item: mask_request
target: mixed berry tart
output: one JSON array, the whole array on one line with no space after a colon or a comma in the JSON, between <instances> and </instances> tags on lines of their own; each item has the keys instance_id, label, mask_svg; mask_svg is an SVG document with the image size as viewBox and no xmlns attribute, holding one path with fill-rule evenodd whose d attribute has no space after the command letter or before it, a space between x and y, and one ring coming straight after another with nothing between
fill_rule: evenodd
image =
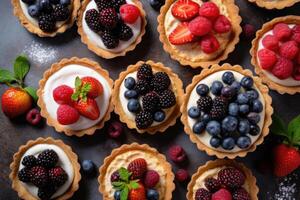
<instances>
[{"instance_id":1,"label":"mixed berry tart","mask_svg":"<svg viewBox=\"0 0 300 200\"><path fill-rule=\"evenodd\" d=\"M257 6L268 9L283 9L287 7L291 7L292 6L298 2L300 1L298 0L248 0L251 2L255 3Z\"/></svg>"},{"instance_id":2,"label":"mixed berry tart","mask_svg":"<svg viewBox=\"0 0 300 200\"><path fill-rule=\"evenodd\" d=\"M182 116L181 119L184 125L185 132L189 135L192 142L196 143L198 148L205 151L210 155L215 155L219 158L227 157L232 159L238 156L243 157L249 152L255 151L257 145L262 143L264 138L269 132L269 127L272 121L271 116L273 112L271 105L272 100L268 93L268 88L264 85L258 77L253 77L251 71L247 70L243 70L241 66L236 65L232 66L228 64L223 64L222 66L214 65L209 69L205 69L198 75L194 77L192 82L187 88L183 103L181 107Z\"/></svg>"},{"instance_id":3,"label":"mixed berry tart","mask_svg":"<svg viewBox=\"0 0 300 200\"><path fill-rule=\"evenodd\" d=\"M256 179L248 168L242 164L237 162L233 160L226 160L218 159L213 161L209 161L204 165L199 167L196 173L192 177L190 182L188 186L187 200L258 200L257 194L259 190L256 184Z\"/></svg>"},{"instance_id":4,"label":"mixed berry tart","mask_svg":"<svg viewBox=\"0 0 300 200\"><path fill-rule=\"evenodd\" d=\"M113 93L113 103L115 107L115 112L119 115L122 122L126 123L129 128L135 129L140 133L148 133L153 134L157 132L164 132L168 127L173 125L176 123L176 119L180 114L180 106L182 102L182 98L184 93L181 80L179 78L170 68L166 67L161 63L155 63L152 61L145 62L141 61L134 65L130 65L127 70L121 73L119 77L115 82Z\"/></svg>"},{"instance_id":5,"label":"mixed berry tart","mask_svg":"<svg viewBox=\"0 0 300 200\"><path fill-rule=\"evenodd\" d=\"M113 109L113 106L111 102L111 97L113 82L110 78L108 72L102 68L95 62L85 58L81 59L74 57L69 59L64 59L59 62L52 65L50 69L45 72L43 78L39 83L39 88L37 92L39 97L38 104L41 109L41 114L47 121L48 125L52 126L59 132L63 132L67 135L83 136L85 134L90 135L94 133L96 129L99 129L103 127L105 122L110 119L110 114Z\"/></svg>"},{"instance_id":6,"label":"mixed berry tart","mask_svg":"<svg viewBox=\"0 0 300 200\"><path fill-rule=\"evenodd\" d=\"M60 33L64 32L73 25L76 19L78 11L80 7L80 0L11 0L14 8L14 15L17 16L22 25L30 32L36 34L41 37L53 37Z\"/></svg>"},{"instance_id":7,"label":"mixed berry tart","mask_svg":"<svg viewBox=\"0 0 300 200\"><path fill-rule=\"evenodd\" d=\"M159 24L158 29L160 36L160 40L163 44L164 50L169 53L172 58L178 61L183 65L189 65L194 68L199 67L206 68L213 64L216 64L227 58L229 53L233 51L239 40L239 36L242 30L240 26L241 18L239 15L239 8L235 5L233 0L214 0L210 1L192 0L167 0L165 4L162 8L158 20Z\"/></svg>"},{"instance_id":8,"label":"mixed berry tart","mask_svg":"<svg viewBox=\"0 0 300 200\"><path fill-rule=\"evenodd\" d=\"M104 200L116 200L120 199L125 200L172 200L172 193L175 188L173 181L175 176L172 172L171 165L166 160L165 156L161 154L155 149L145 144L141 145L134 143L128 145L124 145L112 151L111 155L105 158L104 163L99 170L100 175L98 181L100 185L99 190L102 194Z\"/></svg>"},{"instance_id":9,"label":"mixed berry tart","mask_svg":"<svg viewBox=\"0 0 300 200\"><path fill-rule=\"evenodd\" d=\"M252 42L252 47L250 52L252 56L252 64L255 68L256 73L262 78L263 82L267 84L270 88L277 91L282 94L284 93L293 94L300 92L300 16L287 16L273 19L273 20L264 24L261 30L257 31L256 38Z\"/></svg>"},{"instance_id":10,"label":"mixed berry tart","mask_svg":"<svg viewBox=\"0 0 300 200\"><path fill-rule=\"evenodd\" d=\"M135 49L136 45L141 42L142 37L145 33L146 20L144 11L141 2L137 0L85 0L83 3L79 13L79 17L77 22L78 28L78 32L81 36L82 42L86 44L91 51L104 58L113 58L119 56L124 56L129 51Z\"/></svg>"},{"instance_id":11,"label":"mixed berry tart","mask_svg":"<svg viewBox=\"0 0 300 200\"><path fill-rule=\"evenodd\" d=\"M55 140L49 137L50 138L39 138L34 141L32 140L27 142L27 144L20 147L18 152L14 156L13 161L10 166L11 172L9 176L12 182L12 188L17 191L20 198L26 200L34 200L39 199L43 200L58 199L69 199L79 187L79 182L81 178L80 171L80 167L77 156L70 147L66 145L60 140Z\"/></svg>"}]
</instances>

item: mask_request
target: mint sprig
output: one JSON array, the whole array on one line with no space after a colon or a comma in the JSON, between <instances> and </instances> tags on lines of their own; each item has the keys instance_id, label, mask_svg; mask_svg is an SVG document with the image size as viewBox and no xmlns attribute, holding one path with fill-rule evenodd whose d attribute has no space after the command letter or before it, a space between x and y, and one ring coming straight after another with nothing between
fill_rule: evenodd
<instances>
[{"instance_id":1,"label":"mint sprig","mask_svg":"<svg viewBox=\"0 0 300 200\"><path fill-rule=\"evenodd\" d=\"M87 99L87 95L88 93L91 89L91 84L88 83L82 84L82 80L78 77L76 77L75 82L75 91L72 95L72 97L71 95L72 100L77 101L80 99L84 101L84 103Z\"/></svg>"}]
</instances>

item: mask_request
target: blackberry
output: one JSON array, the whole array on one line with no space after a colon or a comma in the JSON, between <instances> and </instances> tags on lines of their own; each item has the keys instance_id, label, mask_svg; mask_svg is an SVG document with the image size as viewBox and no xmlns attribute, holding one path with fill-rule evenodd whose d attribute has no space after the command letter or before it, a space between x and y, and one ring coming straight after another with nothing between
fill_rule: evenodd
<instances>
[{"instance_id":1,"label":"blackberry","mask_svg":"<svg viewBox=\"0 0 300 200\"><path fill-rule=\"evenodd\" d=\"M151 80L153 78L153 74L151 65L145 63L143 64L138 68L137 73L137 79L140 80Z\"/></svg>"},{"instance_id":2,"label":"blackberry","mask_svg":"<svg viewBox=\"0 0 300 200\"><path fill-rule=\"evenodd\" d=\"M43 187L47 185L48 183L48 174L46 168L45 168L41 166L36 166L32 168L31 167L30 173L32 174L31 178L31 182L36 186L39 187Z\"/></svg>"},{"instance_id":3,"label":"blackberry","mask_svg":"<svg viewBox=\"0 0 300 200\"><path fill-rule=\"evenodd\" d=\"M160 103L159 104L162 109L169 108L175 105L176 103L176 99L175 95L173 91L168 89L169 90L165 90L159 94Z\"/></svg>"},{"instance_id":4,"label":"blackberry","mask_svg":"<svg viewBox=\"0 0 300 200\"><path fill-rule=\"evenodd\" d=\"M68 7L58 4L59 5L55 5L53 10L53 14L56 21L64 21L68 19L70 15L70 12Z\"/></svg>"},{"instance_id":5,"label":"blackberry","mask_svg":"<svg viewBox=\"0 0 300 200\"><path fill-rule=\"evenodd\" d=\"M241 187L242 188L236 189L238 190L233 191L232 195L232 199L235 200L251 200L251 198L249 194L245 189Z\"/></svg>"},{"instance_id":6,"label":"blackberry","mask_svg":"<svg viewBox=\"0 0 300 200\"><path fill-rule=\"evenodd\" d=\"M221 186L218 180L214 178L210 177L211 178L207 178L205 179L205 183L204 183L206 188L211 192L215 192L220 189Z\"/></svg>"},{"instance_id":7,"label":"blackberry","mask_svg":"<svg viewBox=\"0 0 300 200\"><path fill-rule=\"evenodd\" d=\"M126 4L126 1L124 0L112 0L111 4L113 8L115 8L116 11L119 12L119 10L121 6L121 5Z\"/></svg>"},{"instance_id":8,"label":"blackberry","mask_svg":"<svg viewBox=\"0 0 300 200\"><path fill-rule=\"evenodd\" d=\"M225 117L227 113L228 102L225 98L221 97L215 97L213 101L213 103L212 107L210 111L210 117L213 119L221 119Z\"/></svg>"},{"instance_id":9,"label":"blackberry","mask_svg":"<svg viewBox=\"0 0 300 200\"><path fill-rule=\"evenodd\" d=\"M118 27L119 37L120 40L127 41L133 36L133 32L131 28L125 24L124 23L120 23L120 26Z\"/></svg>"},{"instance_id":10,"label":"blackberry","mask_svg":"<svg viewBox=\"0 0 300 200\"><path fill-rule=\"evenodd\" d=\"M44 151L38 155L37 161L38 165L39 165L46 168L51 168L55 166L58 161L58 157L57 153L54 150L48 149Z\"/></svg>"},{"instance_id":11,"label":"blackberry","mask_svg":"<svg viewBox=\"0 0 300 200\"><path fill-rule=\"evenodd\" d=\"M220 97L215 97L213 101L213 105L216 106L223 106L224 107L228 105L228 100L227 102L226 98Z\"/></svg>"},{"instance_id":12,"label":"blackberry","mask_svg":"<svg viewBox=\"0 0 300 200\"><path fill-rule=\"evenodd\" d=\"M203 188L201 188L197 190L195 196L195 200L210 200L211 198L211 193L207 190Z\"/></svg>"},{"instance_id":13,"label":"blackberry","mask_svg":"<svg viewBox=\"0 0 300 200\"><path fill-rule=\"evenodd\" d=\"M143 129L147 128L151 125L153 121L152 114L150 112L146 111L141 111L141 112L137 114L135 119L136 125L138 129Z\"/></svg>"},{"instance_id":14,"label":"blackberry","mask_svg":"<svg viewBox=\"0 0 300 200\"><path fill-rule=\"evenodd\" d=\"M44 187L40 187L38 190L38 194L37 194L40 199L43 200L50 200L52 196L56 191L55 187L52 185L48 185Z\"/></svg>"},{"instance_id":15,"label":"blackberry","mask_svg":"<svg viewBox=\"0 0 300 200\"><path fill-rule=\"evenodd\" d=\"M159 92L160 92L164 90L168 89L171 83L171 81L167 73L163 72L157 72L156 74L155 72L153 79L152 78L152 83L154 91Z\"/></svg>"},{"instance_id":16,"label":"blackberry","mask_svg":"<svg viewBox=\"0 0 300 200\"><path fill-rule=\"evenodd\" d=\"M197 107L202 111L206 113L210 111L212 107L213 103L213 101L211 97L209 96L200 96L200 97L197 102Z\"/></svg>"},{"instance_id":17,"label":"blackberry","mask_svg":"<svg viewBox=\"0 0 300 200\"><path fill-rule=\"evenodd\" d=\"M135 86L135 90L139 93L137 94L143 95L149 92L152 88L151 87L151 83L150 85L149 81L141 79L139 80L138 80Z\"/></svg>"},{"instance_id":18,"label":"blackberry","mask_svg":"<svg viewBox=\"0 0 300 200\"><path fill-rule=\"evenodd\" d=\"M22 161L22 164L27 167L30 168L36 165L37 161L38 160L34 157L36 156L30 155L26 156L25 156Z\"/></svg>"},{"instance_id":19,"label":"blackberry","mask_svg":"<svg viewBox=\"0 0 300 200\"><path fill-rule=\"evenodd\" d=\"M53 167L55 168L51 168L48 172L49 176L49 180L52 184L56 186L59 186L63 185L66 181L68 177L68 175L66 173L63 168L59 167Z\"/></svg>"},{"instance_id":20,"label":"blackberry","mask_svg":"<svg viewBox=\"0 0 300 200\"><path fill-rule=\"evenodd\" d=\"M29 169L28 168L25 168L21 169L18 173L18 177L20 181L25 182L30 182L31 180L31 173Z\"/></svg>"},{"instance_id":21,"label":"blackberry","mask_svg":"<svg viewBox=\"0 0 300 200\"><path fill-rule=\"evenodd\" d=\"M111 182L115 182L120 180L120 175L118 171L118 170L114 172L113 172L111 176Z\"/></svg>"},{"instance_id":22,"label":"blackberry","mask_svg":"<svg viewBox=\"0 0 300 200\"><path fill-rule=\"evenodd\" d=\"M107 8L103 10L101 10L99 16L100 14L100 21L101 25L110 30L111 30L115 28L119 20L117 12L112 8Z\"/></svg>"},{"instance_id":23,"label":"blackberry","mask_svg":"<svg viewBox=\"0 0 300 200\"><path fill-rule=\"evenodd\" d=\"M154 112L154 111L159 109L158 104L159 106L159 97L155 92L152 92L148 93L144 96L142 98L142 104L143 108L145 111Z\"/></svg>"},{"instance_id":24,"label":"blackberry","mask_svg":"<svg viewBox=\"0 0 300 200\"><path fill-rule=\"evenodd\" d=\"M104 30L101 34L101 37L104 44L108 49L112 49L117 47L119 43L119 41L116 37L112 32L108 30Z\"/></svg>"},{"instance_id":25,"label":"blackberry","mask_svg":"<svg viewBox=\"0 0 300 200\"><path fill-rule=\"evenodd\" d=\"M38 24L40 29L45 32L53 32L55 30L56 24L55 19L53 15L54 14L47 14L43 13L45 14L41 14L38 19Z\"/></svg>"},{"instance_id":26,"label":"blackberry","mask_svg":"<svg viewBox=\"0 0 300 200\"><path fill-rule=\"evenodd\" d=\"M100 23L100 17L99 12L95 9L91 9L87 11L85 15L85 20L87 24L92 30L96 32L100 32L103 28Z\"/></svg>"},{"instance_id":27,"label":"blackberry","mask_svg":"<svg viewBox=\"0 0 300 200\"><path fill-rule=\"evenodd\" d=\"M222 169L218 174L218 178L217 178L220 183L225 186L232 189L237 188L243 185L245 181L245 176L241 171L237 169L232 167L227 167L229 168Z\"/></svg>"},{"instance_id":28,"label":"blackberry","mask_svg":"<svg viewBox=\"0 0 300 200\"><path fill-rule=\"evenodd\" d=\"M101 12L103 10L111 7L111 1L109 0L95 0L95 2L99 11Z\"/></svg>"}]
</instances>

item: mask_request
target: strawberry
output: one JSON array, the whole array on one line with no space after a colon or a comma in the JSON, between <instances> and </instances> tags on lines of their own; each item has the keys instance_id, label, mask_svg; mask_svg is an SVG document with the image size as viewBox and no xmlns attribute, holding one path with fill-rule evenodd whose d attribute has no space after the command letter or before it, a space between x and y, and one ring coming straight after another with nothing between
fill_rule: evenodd
<instances>
[{"instance_id":1,"label":"strawberry","mask_svg":"<svg viewBox=\"0 0 300 200\"><path fill-rule=\"evenodd\" d=\"M131 189L129 192L128 196L128 200L146 200L146 194L145 187L140 183L137 184L139 185L137 189Z\"/></svg>"},{"instance_id":2,"label":"strawberry","mask_svg":"<svg viewBox=\"0 0 300 200\"><path fill-rule=\"evenodd\" d=\"M73 93L73 89L70 87L66 85L61 85L57 87L53 90L53 97L55 101L59 104L66 104L70 105L72 104L72 100L71 97Z\"/></svg>"},{"instance_id":3,"label":"strawberry","mask_svg":"<svg viewBox=\"0 0 300 200\"><path fill-rule=\"evenodd\" d=\"M73 124L73 123L77 122L80 116L77 110L74 108L68 105L64 104L65 105L60 105L57 110L57 119L60 124L65 125Z\"/></svg>"},{"instance_id":4,"label":"strawberry","mask_svg":"<svg viewBox=\"0 0 300 200\"><path fill-rule=\"evenodd\" d=\"M138 158L134 160L130 163L129 164L127 168L128 171L132 173L131 178L132 179L138 179L143 177L147 170L147 163L145 159L141 158Z\"/></svg>"},{"instance_id":5,"label":"strawberry","mask_svg":"<svg viewBox=\"0 0 300 200\"><path fill-rule=\"evenodd\" d=\"M74 103L73 105L80 114L92 120L95 120L99 118L100 112L97 103L94 99L88 98L85 100L86 99L81 99Z\"/></svg>"},{"instance_id":6,"label":"strawberry","mask_svg":"<svg viewBox=\"0 0 300 200\"><path fill-rule=\"evenodd\" d=\"M190 0L178 0L172 7L171 11L173 16L179 20L184 21L190 20L198 15L199 11L199 5L196 3Z\"/></svg>"},{"instance_id":7,"label":"strawberry","mask_svg":"<svg viewBox=\"0 0 300 200\"><path fill-rule=\"evenodd\" d=\"M87 94L87 96L91 98L95 98L99 96L103 93L103 87L101 83L96 79L92 77L87 77L89 76L81 78L82 84L82 85L89 84L90 84L91 87Z\"/></svg>"},{"instance_id":8,"label":"strawberry","mask_svg":"<svg viewBox=\"0 0 300 200\"><path fill-rule=\"evenodd\" d=\"M184 22L180 24L172 31L172 32L169 36L169 40L171 44L176 45L180 45L185 44L191 42L195 39L195 37L190 31L188 27L188 22Z\"/></svg>"}]
</instances>

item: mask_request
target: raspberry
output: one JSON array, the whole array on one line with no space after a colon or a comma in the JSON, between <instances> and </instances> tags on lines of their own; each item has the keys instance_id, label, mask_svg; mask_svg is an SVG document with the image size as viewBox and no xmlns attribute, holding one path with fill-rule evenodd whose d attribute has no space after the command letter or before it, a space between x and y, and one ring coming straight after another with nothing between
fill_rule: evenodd
<instances>
[{"instance_id":1,"label":"raspberry","mask_svg":"<svg viewBox=\"0 0 300 200\"><path fill-rule=\"evenodd\" d=\"M197 190L195 196L195 200L211 200L211 193L207 190L203 188L201 188Z\"/></svg>"},{"instance_id":2,"label":"raspberry","mask_svg":"<svg viewBox=\"0 0 300 200\"><path fill-rule=\"evenodd\" d=\"M222 189L219 190L213 194L211 200L232 200L232 198L231 193L227 190L222 188Z\"/></svg>"},{"instance_id":3,"label":"raspberry","mask_svg":"<svg viewBox=\"0 0 300 200\"><path fill-rule=\"evenodd\" d=\"M186 154L186 153L182 147L178 145L173 145L173 146L169 148L168 153L169 156L172 161L177 162L181 162L185 161L187 157Z\"/></svg>"},{"instance_id":4,"label":"raspberry","mask_svg":"<svg viewBox=\"0 0 300 200\"><path fill-rule=\"evenodd\" d=\"M122 129L124 129L122 123L118 122L119 121L115 121L111 123L110 124L108 128L108 132L110 137L115 138L117 138L121 136L124 130Z\"/></svg>"},{"instance_id":5,"label":"raspberry","mask_svg":"<svg viewBox=\"0 0 300 200\"><path fill-rule=\"evenodd\" d=\"M228 168L223 169L219 171L217 180L223 185L229 188L237 188L243 185L245 181L245 176L241 171L237 169L232 167L228 167Z\"/></svg>"},{"instance_id":6,"label":"raspberry","mask_svg":"<svg viewBox=\"0 0 300 200\"><path fill-rule=\"evenodd\" d=\"M100 23L100 21L99 23L100 17L99 12L95 9L91 9L87 11L85 15L85 20L89 28L96 32L100 32L103 28Z\"/></svg>"},{"instance_id":7,"label":"raspberry","mask_svg":"<svg viewBox=\"0 0 300 200\"><path fill-rule=\"evenodd\" d=\"M293 63L289 60L285 58L279 57L272 70L272 72L277 78L281 79L285 79L291 76L291 75L293 71Z\"/></svg>"},{"instance_id":8,"label":"raspberry","mask_svg":"<svg viewBox=\"0 0 300 200\"><path fill-rule=\"evenodd\" d=\"M171 81L167 73L163 72L159 72L155 73L153 78L152 80L152 84L154 91L159 92L161 92L169 88L169 87L171 83Z\"/></svg>"},{"instance_id":9,"label":"raspberry","mask_svg":"<svg viewBox=\"0 0 300 200\"><path fill-rule=\"evenodd\" d=\"M39 110L35 108L32 109L26 114L26 118L27 122L31 124L32 125L38 125L42 118Z\"/></svg>"},{"instance_id":10,"label":"raspberry","mask_svg":"<svg viewBox=\"0 0 300 200\"><path fill-rule=\"evenodd\" d=\"M57 163L59 158L58 157L57 153L54 150L48 149L46 150L45 150L38 155L37 160L38 165L48 168L54 167Z\"/></svg>"},{"instance_id":11,"label":"raspberry","mask_svg":"<svg viewBox=\"0 0 300 200\"><path fill-rule=\"evenodd\" d=\"M65 125L72 124L76 122L79 118L80 116L77 110L74 108L68 105L60 105L57 110L57 120L60 124Z\"/></svg>"},{"instance_id":12,"label":"raspberry","mask_svg":"<svg viewBox=\"0 0 300 200\"><path fill-rule=\"evenodd\" d=\"M210 34L208 35L206 35L201 39L200 44L202 51L208 54L209 54L213 53L219 49L220 45L218 41L214 35Z\"/></svg>"},{"instance_id":13,"label":"raspberry","mask_svg":"<svg viewBox=\"0 0 300 200\"><path fill-rule=\"evenodd\" d=\"M258 51L258 57L261 68L266 69L264 70L269 70L273 67L277 60L277 56L276 55L273 51L266 49L262 49Z\"/></svg>"},{"instance_id":14,"label":"raspberry","mask_svg":"<svg viewBox=\"0 0 300 200\"><path fill-rule=\"evenodd\" d=\"M146 95L142 97L142 105L144 110L147 111L152 112L158 109L159 101L159 96L154 92L149 92L151 93L147 93Z\"/></svg>"},{"instance_id":15,"label":"raspberry","mask_svg":"<svg viewBox=\"0 0 300 200\"><path fill-rule=\"evenodd\" d=\"M153 74L151 65L145 64L146 63L142 64L138 69L137 72L137 76L138 80L151 80L153 78Z\"/></svg>"},{"instance_id":16,"label":"raspberry","mask_svg":"<svg viewBox=\"0 0 300 200\"><path fill-rule=\"evenodd\" d=\"M296 42L300 43L300 25L295 25L292 30L292 40L296 41Z\"/></svg>"},{"instance_id":17,"label":"raspberry","mask_svg":"<svg viewBox=\"0 0 300 200\"><path fill-rule=\"evenodd\" d=\"M20 181L25 182L30 182L31 180L32 175L30 170L28 168L25 168L21 169L18 173L18 177Z\"/></svg>"},{"instance_id":18,"label":"raspberry","mask_svg":"<svg viewBox=\"0 0 300 200\"><path fill-rule=\"evenodd\" d=\"M218 6L215 3L211 2L206 2L202 4L199 11L199 15L210 19L214 19L218 17L220 13Z\"/></svg>"},{"instance_id":19,"label":"raspberry","mask_svg":"<svg viewBox=\"0 0 300 200\"><path fill-rule=\"evenodd\" d=\"M215 192L220 189L221 186L218 180L214 178L210 177L211 178L207 178L205 179L205 183L204 183L206 188L211 192Z\"/></svg>"},{"instance_id":20,"label":"raspberry","mask_svg":"<svg viewBox=\"0 0 300 200\"><path fill-rule=\"evenodd\" d=\"M201 111L206 112L210 111L213 104L213 101L211 97L209 96L203 96L203 97L201 96L197 101L197 106Z\"/></svg>"},{"instance_id":21,"label":"raspberry","mask_svg":"<svg viewBox=\"0 0 300 200\"><path fill-rule=\"evenodd\" d=\"M116 12L113 8L108 8L103 10L102 10L99 15L99 18L101 25L110 30L111 30L116 27L116 26L118 22L118 16Z\"/></svg>"},{"instance_id":22,"label":"raspberry","mask_svg":"<svg viewBox=\"0 0 300 200\"><path fill-rule=\"evenodd\" d=\"M120 7L120 13L122 20L126 23L132 24L136 22L136 21L139 17L140 15L140 11L135 5L129 4L125 4Z\"/></svg>"},{"instance_id":23,"label":"raspberry","mask_svg":"<svg viewBox=\"0 0 300 200\"><path fill-rule=\"evenodd\" d=\"M253 25L249 24L245 24L243 27L243 32L245 37L248 38L252 38L255 34L256 29L255 28Z\"/></svg>"},{"instance_id":24,"label":"raspberry","mask_svg":"<svg viewBox=\"0 0 300 200\"><path fill-rule=\"evenodd\" d=\"M162 109L169 108L175 105L176 103L176 99L175 95L173 91L169 89L168 89L166 90L165 90L159 94L160 102L159 104Z\"/></svg>"},{"instance_id":25,"label":"raspberry","mask_svg":"<svg viewBox=\"0 0 300 200\"><path fill-rule=\"evenodd\" d=\"M152 88L150 82L148 80L140 79L139 79L136 84L135 86L135 90L139 93L137 94L143 95L149 92Z\"/></svg>"},{"instance_id":26,"label":"raspberry","mask_svg":"<svg viewBox=\"0 0 300 200\"><path fill-rule=\"evenodd\" d=\"M145 187L150 188L154 188L157 184L159 181L160 177L158 173L154 170L148 170L145 175L144 181Z\"/></svg>"},{"instance_id":27,"label":"raspberry","mask_svg":"<svg viewBox=\"0 0 300 200\"><path fill-rule=\"evenodd\" d=\"M26 156L25 156L22 161L22 164L26 167L30 168L36 165L37 161L38 160L34 157L36 156L30 155Z\"/></svg>"},{"instance_id":28,"label":"raspberry","mask_svg":"<svg viewBox=\"0 0 300 200\"><path fill-rule=\"evenodd\" d=\"M290 60L291 60L296 56L299 51L298 44L294 41L287 41L289 42L284 42L280 47L279 52L281 56Z\"/></svg>"},{"instance_id":29,"label":"raspberry","mask_svg":"<svg viewBox=\"0 0 300 200\"><path fill-rule=\"evenodd\" d=\"M238 190L233 191L232 195L232 199L235 200L251 200L251 198L249 194L245 189L241 187L242 188L236 189Z\"/></svg>"},{"instance_id":30,"label":"raspberry","mask_svg":"<svg viewBox=\"0 0 300 200\"><path fill-rule=\"evenodd\" d=\"M70 15L70 12L68 7L58 4L56 5L54 5L53 14L56 21L64 21L68 19Z\"/></svg>"},{"instance_id":31,"label":"raspberry","mask_svg":"<svg viewBox=\"0 0 300 200\"><path fill-rule=\"evenodd\" d=\"M278 50L279 46L279 42L277 38L278 37L276 37L273 35L267 35L262 39L262 43L264 47L270 50L274 51Z\"/></svg>"},{"instance_id":32,"label":"raspberry","mask_svg":"<svg viewBox=\"0 0 300 200\"><path fill-rule=\"evenodd\" d=\"M298 81L300 81L300 65L295 67L294 66L293 78Z\"/></svg>"},{"instance_id":33,"label":"raspberry","mask_svg":"<svg viewBox=\"0 0 300 200\"><path fill-rule=\"evenodd\" d=\"M50 200L52 196L56 191L55 187L52 185L48 185L44 187L40 187L38 190L38 194L37 194L40 199L43 200Z\"/></svg>"},{"instance_id":34,"label":"raspberry","mask_svg":"<svg viewBox=\"0 0 300 200\"><path fill-rule=\"evenodd\" d=\"M184 182L188 180L189 179L189 175L187 171L188 170L183 169L179 169L176 173L175 175L176 179L180 182Z\"/></svg>"},{"instance_id":35,"label":"raspberry","mask_svg":"<svg viewBox=\"0 0 300 200\"><path fill-rule=\"evenodd\" d=\"M151 112L145 111L143 111L137 114L135 119L136 125L138 129L145 129L149 127L153 122L153 117Z\"/></svg>"},{"instance_id":36,"label":"raspberry","mask_svg":"<svg viewBox=\"0 0 300 200\"><path fill-rule=\"evenodd\" d=\"M46 168L45 168L41 166L35 166L31 168L30 173L32 174L31 181L35 186L39 187L43 187L47 185L48 183L48 174Z\"/></svg>"},{"instance_id":37,"label":"raspberry","mask_svg":"<svg viewBox=\"0 0 300 200\"><path fill-rule=\"evenodd\" d=\"M227 17L223 15L220 15L215 21L213 26L214 30L218 33L225 33L230 31L231 29L231 23Z\"/></svg>"},{"instance_id":38,"label":"raspberry","mask_svg":"<svg viewBox=\"0 0 300 200\"><path fill-rule=\"evenodd\" d=\"M71 97L73 93L74 92L72 88L66 85L62 85L57 87L53 90L53 97L56 102L56 103L61 104L66 104L71 105L72 103L72 101Z\"/></svg>"},{"instance_id":39,"label":"raspberry","mask_svg":"<svg viewBox=\"0 0 300 200\"><path fill-rule=\"evenodd\" d=\"M203 36L210 32L212 29L212 25L211 21L204 17L200 16L198 16L189 22L188 27L188 28L193 35L198 36Z\"/></svg>"},{"instance_id":40,"label":"raspberry","mask_svg":"<svg viewBox=\"0 0 300 200\"><path fill-rule=\"evenodd\" d=\"M289 39L291 35L291 31L292 32L288 25L284 23L279 23L275 25L273 29L273 33L277 38L277 39L281 41Z\"/></svg>"},{"instance_id":41,"label":"raspberry","mask_svg":"<svg viewBox=\"0 0 300 200\"><path fill-rule=\"evenodd\" d=\"M64 184L66 181L68 177L68 176L65 171L62 167L53 167L55 168L51 168L48 173L49 173L49 179L52 184L56 186L60 186Z\"/></svg>"},{"instance_id":42,"label":"raspberry","mask_svg":"<svg viewBox=\"0 0 300 200\"><path fill-rule=\"evenodd\" d=\"M147 163L145 159L141 158L138 158L129 163L128 167L127 168L128 171L132 173L131 177L132 181L134 179L139 179L143 177L147 170Z\"/></svg>"},{"instance_id":43,"label":"raspberry","mask_svg":"<svg viewBox=\"0 0 300 200\"><path fill-rule=\"evenodd\" d=\"M112 181L110 182L115 182L120 180L120 175L118 171L118 170L114 172L113 172L110 179Z\"/></svg>"}]
</instances>

